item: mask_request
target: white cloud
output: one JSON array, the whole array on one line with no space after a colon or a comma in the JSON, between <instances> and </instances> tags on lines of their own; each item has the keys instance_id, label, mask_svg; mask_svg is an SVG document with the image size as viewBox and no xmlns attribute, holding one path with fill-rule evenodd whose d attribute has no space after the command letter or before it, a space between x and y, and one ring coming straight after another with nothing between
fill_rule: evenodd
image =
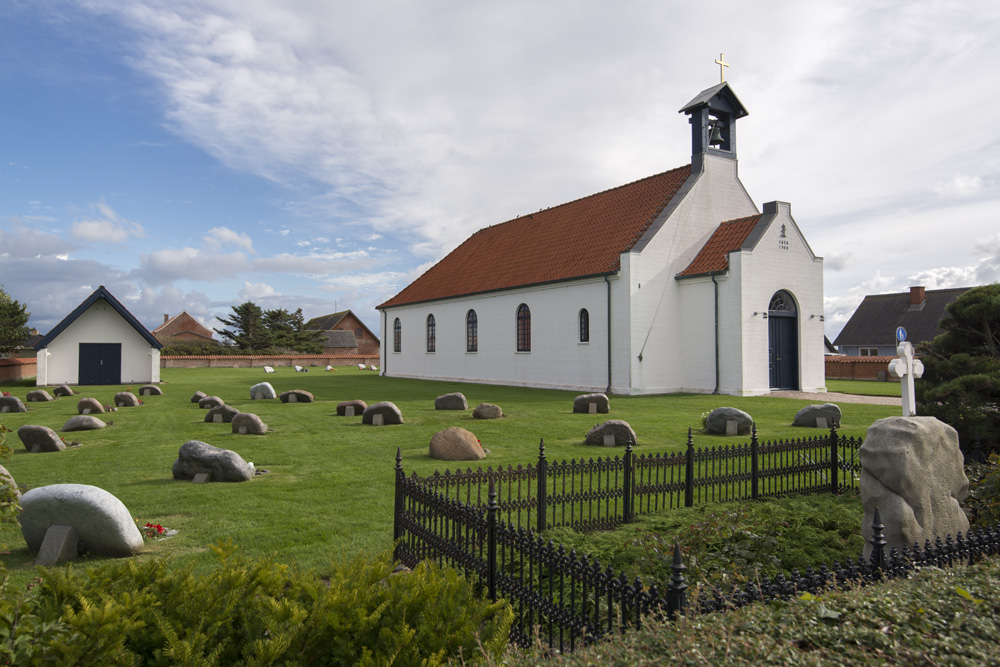
<instances>
[{"instance_id":1,"label":"white cloud","mask_svg":"<svg viewBox=\"0 0 1000 667\"><path fill-rule=\"evenodd\" d=\"M979 176L975 176L959 174L946 181L933 185L932 190L937 194L943 198L950 199L958 199L971 197L980 193L984 188L984 182Z\"/></svg>"},{"instance_id":2,"label":"white cloud","mask_svg":"<svg viewBox=\"0 0 1000 667\"><path fill-rule=\"evenodd\" d=\"M190 247L160 250L140 255L140 268L132 273L134 277L152 285L161 285L180 280L203 281L216 281L235 277L249 268L249 263L243 253L237 252L226 254L212 254Z\"/></svg>"},{"instance_id":3,"label":"white cloud","mask_svg":"<svg viewBox=\"0 0 1000 667\"><path fill-rule=\"evenodd\" d=\"M244 300L254 300L268 297L279 296L279 293L270 285L263 283L255 283L245 282L243 287L239 292L240 298Z\"/></svg>"},{"instance_id":4,"label":"white cloud","mask_svg":"<svg viewBox=\"0 0 1000 667\"><path fill-rule=\"evenodd\" d=\"M96 242L120 244L130 237L145 237L145 231L140 224L125 219L119 216L104 200L90 206L99 212L99 217L74 221L71 228L71 234L76 238Z\"/></svg>"},{"instance_id":5,"label":"white cloud","mask_svg":"<svg viewBox=\"0 0 1000 667\"><path fill-rule=\"evenodd\" d=\"M0 257L19 257L23 258L46 257L63 255L67 256L72 252L79 249L79 245L64 240L57 235L35 229L25 225L21 219L15 218L8 221L10 225L10 230L0 229ZM4 274L8 271L5 265Z\"/></svg>"},{"instance_id":6,"label":"white cloud","mask_svg":"<svg viewBox=\"0 0 1000 667\"><path fill-rule=\"evenodd\" d=\"M380 234L376 233L372 233L363 236L362 239L366 241L374 241L382 239L384 237Z\"/></svg>"},{"instance_id":7,"label":"white cloud","mask_svg":"<svg viewBox=\"0 0 1000 667\"><path fill-rule=\"evenodd\" d=\"M225 246L230 246L242 249L249 253L254 253L252 240L248 234L235 231L226 227L212 227L204 237L205 245L213 250L217 250Z\"/></svg>"}]
</instances>

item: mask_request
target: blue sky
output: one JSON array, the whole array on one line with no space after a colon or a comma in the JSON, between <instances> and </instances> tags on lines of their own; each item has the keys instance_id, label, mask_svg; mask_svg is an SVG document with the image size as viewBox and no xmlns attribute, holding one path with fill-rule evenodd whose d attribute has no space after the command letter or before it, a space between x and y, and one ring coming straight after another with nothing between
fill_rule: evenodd
<instances>
[{"instance_id":1,"label":"blue sky","mask_svg":"<svg viewBox=\"0 0 1000 667\"><path fill-rule=\"evenodd\" d=\"M5 0L0 15L0 283L32 312L32 325L45 332L102 283L151 329L183 307L207 324L248 298L265 307L302 308L307 318L350 307L375 331L378 305L478 228L686 164L690 158L689 126L677 110L720 76L713 59L726 52L727 77L751 114L740 123L740 176L755 202L791 201L793 215L816 253L825 257L826 329L833 338L865 294L980 284L1000 279L1000 147L994 65L1000 58L1000 6L979 2L678 3L670 2L341 2L249 0Z\"/></svg>"}]
</instances>

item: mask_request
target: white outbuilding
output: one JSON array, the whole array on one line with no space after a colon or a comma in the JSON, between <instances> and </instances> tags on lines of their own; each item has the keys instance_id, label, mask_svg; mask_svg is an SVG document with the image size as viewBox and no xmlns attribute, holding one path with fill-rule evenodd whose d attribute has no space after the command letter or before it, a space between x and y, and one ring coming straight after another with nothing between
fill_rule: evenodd
<instances>
[{"instance_id":1,"label":"white outbuilding","mask_svg":"<svg viewBox=\"0 0 1000 667\"><path fill-rule=\"evenodd\" d=\"M479 230L416 280L380 306L384 344L380 350L383 375L633 394L688 392L758 395L777 389L825 391L822 258L815 255L784 202L767 202L759 210L737 177L736 122L748 113L727 82L706 89L681 109L692 126L692 163L628 184Z\"/></svg>"},{"instance_id":2,"label":"white outbuilding","mask_svg":"<svg viewBox=\"0 0 1000 667\"><path fill-rule=\"evenodd\" d=\"M160 349L164 346L103 286L102 285L35 345L37 360L37 386L49 386L63 384L92 385L110 385L136 383L154 383L160 381Z\"/></svg>"}]
</instances>

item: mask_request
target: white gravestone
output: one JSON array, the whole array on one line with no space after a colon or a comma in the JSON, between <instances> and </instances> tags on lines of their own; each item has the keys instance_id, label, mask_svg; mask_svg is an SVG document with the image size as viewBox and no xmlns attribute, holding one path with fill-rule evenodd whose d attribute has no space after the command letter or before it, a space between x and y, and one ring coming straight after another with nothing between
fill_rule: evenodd
<instances>
[{"instance_id":1,"label":"white gravestone","mask_svg":"<svg viewBox=\"0 0 1000 667\"><path fill-rule=\"evenodd\" d=\"M597 403L593 402L589 402L591 403L588 403L588 413L591 414L597 414Z\"/></svg>"},{"instance_id":2,"label":"white gravestone","mask_svg":"<svg viewBox=\"0 0 1000 667\"><path fill-rule=\"evenodd\" d=\"M897 348L898 358L889 363L890 374L901 379L902 407L902 417L910 417L916 415L914 379L922 376L924 369L921 361L913 358L913 345L908 341L901 341Z\"/></svg>"},{"instance_id":3,"label":"white gravestone","mask_svg":"<svg viewBox=\"0 0 1000 667\"><path fill-rule=\"evenodd\" d=\"M263 366L265 373L274 373L275 371L273 367L269 366Z\"/></svg>"},{"instance_id":4,"label":"white gravestone","mask_svg":"<svg viewBox=\"0 0 1000 667\"><path fill-rule=\"evenodd\" d=\"M355 415L355 410L354 406L347 406L345 409L345 416L348 417L354 417Z\"/></svg>"},{"instance_id":5,"label":"white gravestone","mask_svg":"<svg viewBox=\"0 0 1000 667\"><path fill-rule=\"evenodd\" d=\"M384 416L381 414L374 414L372 424L375 426L384 426Z\"/></svg>"}]
</instances>

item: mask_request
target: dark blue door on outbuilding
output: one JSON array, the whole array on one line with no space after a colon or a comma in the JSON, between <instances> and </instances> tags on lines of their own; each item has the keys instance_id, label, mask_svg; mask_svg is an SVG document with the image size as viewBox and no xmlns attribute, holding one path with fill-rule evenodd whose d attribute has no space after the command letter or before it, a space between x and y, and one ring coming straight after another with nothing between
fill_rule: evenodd
<instances>
[{"instance_id":1,"label":"dark blue door on outbuilding","mask_svg":"<svg viewBox=\"0 0 1000 667\"><path fill-rule=\"evenodd\" d=\"M83 385L112 385L121 383L121 343L79 343L79 367L78 384Z\"/></svg>"}]
</instances>

